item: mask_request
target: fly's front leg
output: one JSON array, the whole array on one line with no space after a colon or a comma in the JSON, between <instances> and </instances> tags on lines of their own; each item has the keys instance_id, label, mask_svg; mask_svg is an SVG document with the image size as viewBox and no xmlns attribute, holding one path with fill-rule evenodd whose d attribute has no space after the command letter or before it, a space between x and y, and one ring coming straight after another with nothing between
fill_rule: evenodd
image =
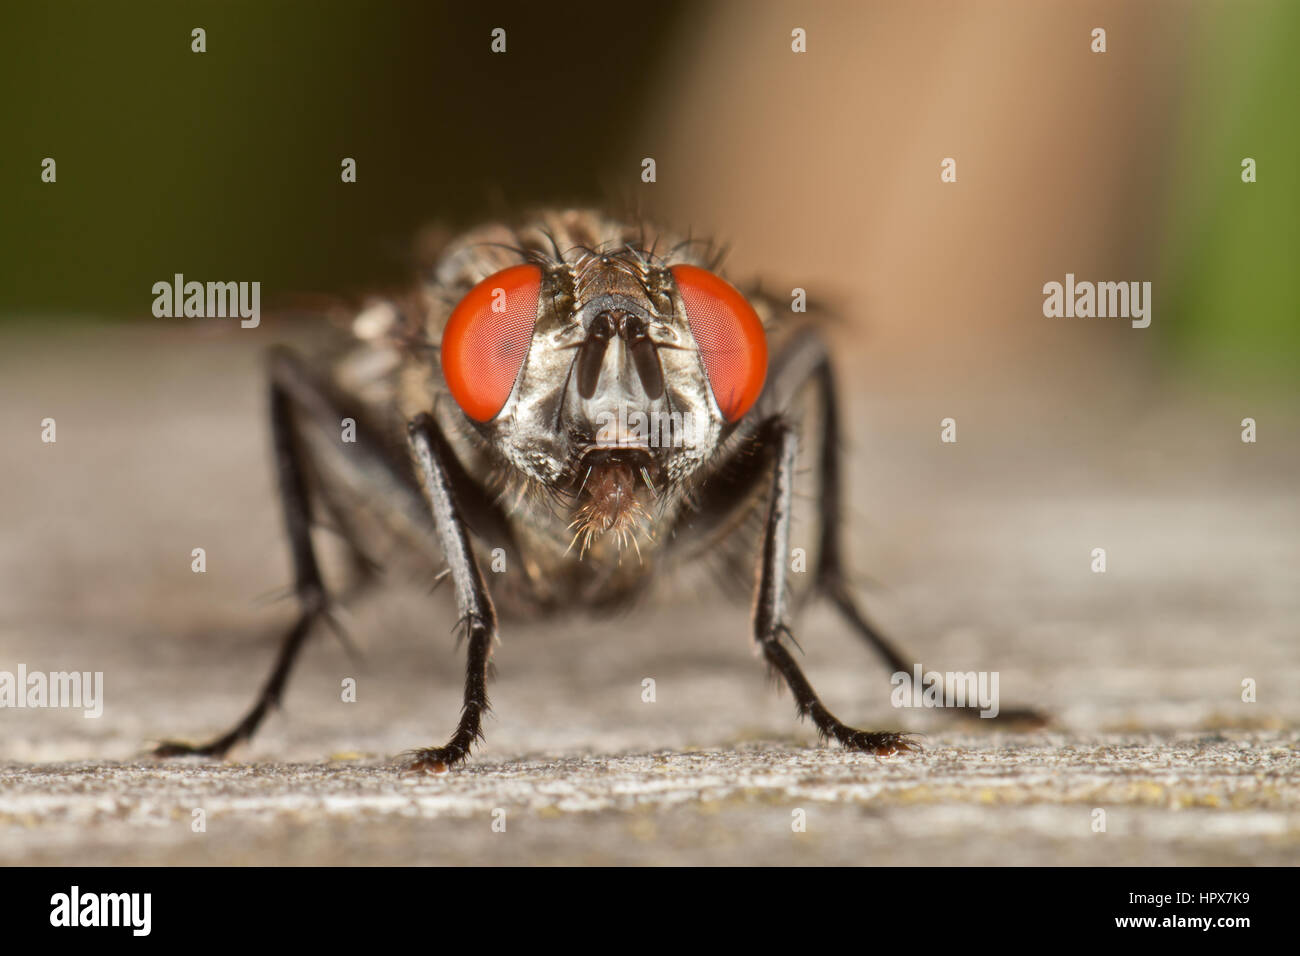
<instances>
[{"instance_id":1,"label":"fly's front leg","mask_svg":"<svg viewBox=\"0 0 1300 956\"><path fill-rule=\"evenodd\" d=\"M860 609L848 583L842 549L843 518L842 511L842 451L840 443L839 408L832 367L821 340L810 335L796 344L789 354L794 359L786 366L814 380L823 410L819 468L821 486L818 498L820 534L819 558L815 576L816 586L833 604L858 635L882 656L894 673L911 673L913 667ZM1046 724L1046 718L1037 711L1027 708L1003 708L996 719L1003 723ZM981 718L980 705L957 708L962 717Z\"/></svg>"},{"instance_id":2,"label":"fly's front leg","mask_svg":"<svg viewBox=\"0 0 1300 956\"><path fill-rule=\"evenodd\" d=\"M858 636L869 644L887 663L893 671L911 672L911 667L900 652L858 608L848 585L842 547L843 501L839 410L833 370L824 342L811 328L800 332L773 362L770 384L763 397L764 412L778 415L793 397L806 386L815 387L821 408L818 471L820 485L817 498L819 535L818 558L814 576L815 588L831 601L851 625Z\"/></svg>"},{"instance_id":3,"label":"fly's front leg","mask_svg":"<svg viewBox=\"0 0 1300 956\"><path fill-rule=\"evenodd\" d=\"M867 732L850 727L834 716L820 700L782 640L791 635L786 620L786 571L785 556L788 552L794 477L798 448L797 436L791 427L779 419L770 419L759 442L774 449L775 461L754 612L755 637L769 665L782 676L794 695L800 715L812 718L822 739L833 738L847 748L884 755L917 749L907 735L890 732Z\"/></svg>"},{"instance_id":4,"label":"fly's front leg","mask_svg":"<svg viewBox=\"0 0 1300 956\"><path fill-rule=\"evenodd\" d=\"M822 410L818 467L820 486L818 493L819 555L814 577L816 590L827 597L859 637L881 656L894 673L912 673L913 665L893 643L889 641L860 608L849 584L842 544L844 528L840 415L833 368L824 343L811 329L804 329L773 362L771 385L763 397L765 413L776 414L791 397L806 385L815 386ZM1046 724L1043 714L1028 708L1003 708L996 719L1003 723ZM956 709L960 716L978 718L982 714L979 705Z\"/></svg>"},{"instance_id":5,"label":"fly's front leg","mask_svg":"<svg viewBox=\"0 0 1300 956\"><path fill-rule=\"evenodd\" d=\"M408 432L412 452L432 514L435 531L453 583L458 610L468 638L468 655L461 717L454 733L445 746L411 751L407 755L406 771L444 771L467 757L474 742L482 739L481 725L483 715L489 708L486 686L488 665L497 629L496 615L470 544L468 532L453 495L454 455L431 417L423 413L410 424Z\"/></svg>"}]
</instances>

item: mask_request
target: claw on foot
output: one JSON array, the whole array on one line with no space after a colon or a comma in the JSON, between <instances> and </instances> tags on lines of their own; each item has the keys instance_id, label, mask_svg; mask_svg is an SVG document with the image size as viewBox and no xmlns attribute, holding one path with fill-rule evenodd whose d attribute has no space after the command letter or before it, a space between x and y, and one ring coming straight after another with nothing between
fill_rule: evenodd
<instances>
[{"instance_id":1,"label":"claw on foot","mask_svg":"<svg viewBox=\"0 0 1300 956\"><path fill-rule=\"evenodd\" d=\"M406 752L400 756L403 762L401 774L435 774L446 773L452 766L465 758L465 753L450 747L445 747Z\"/></svg>"},{"instance_id":2,"label":"claw on foot","mask_svg":"<svg viewBox=\"0 0 1300 956\"><path fill-rule=\"evenodd\" d=\"M890 732L868 732L853 730L838 738L842 745L850 749L882 756L887 756L902 753L920 752L921 747L911 739L916 735Z\"/></svg>"}]
</instances>

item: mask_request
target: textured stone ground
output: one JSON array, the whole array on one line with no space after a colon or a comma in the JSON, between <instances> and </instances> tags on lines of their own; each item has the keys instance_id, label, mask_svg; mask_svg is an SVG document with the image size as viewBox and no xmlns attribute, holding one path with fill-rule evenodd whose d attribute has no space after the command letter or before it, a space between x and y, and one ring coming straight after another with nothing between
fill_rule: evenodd
<instances>
[{"instance_id":1,"label":"textured stone ground","mask_svg":"<svg viewBox=\"0 0 1300 956\"><path fill-rule=\"evenodd\" d=\"M1300 554L1294 409L1258 412L1270 441L1242 447L1234 425L1245 413L1232 400L1118 387L1083 406L1025 383L906 381L855 357L871 387L851 396L854 558L871 611L928 669L1000 671L1003 706L1033 705L1053 716L1049 729L1023 733L890 706L887 673L826 608L812 608L796 626L809 676L831 707L856 725L923 732L922 754L882 759L820 748L751 654L745 609L711 599L637 611L619 620L508 624L503 631L485 748L465 770L430 778L399 777L389 768L396 752L441 741L456 716L461 672L448 596L399 582L352 607L357 660L326 633L311 648L280 713L230 762L157 763L141 756L146 741L166 735L201 736L223 727L245 707L292 608L254 600L289 580L267 464L257 354L248 337L139 328L20 337L0 352L6 399L0 448L0 669L104 671L106 710L98 721L68 711L0 710L0 862L81 863L1291 863L1300 857L1300 667L1296 656ZM958 446L939 446L936 423L948 413L962 421ZM39 421L57 418L58 444L40 445ZM190 549L207 547L209 572L191 574ZM1089 552L1108 548L1107 574L1089 572ZM344 677L357 679L357 703L339 700ZM657 701L641 701L643 678L656 679ZM1257 703L1240 700L1245 678L1257 683ZM1095 808L1106 810L1106 833L1092 832ZM205 811L206 832L191 830L194 809ZM806 812L806 832L792 832L795 810ZM504 810L505 833L492 831L495 810Z\"/></svg>"},{"instance_id":2,"label":"textured stone ground","mask_svg":"<svg viewBox=\"0 0 1300 956\"><path fill-rule=\"evenodd\" d=\"M400 777L372 760L346 758L309 764L269 763L164 767L148 764L74 763L5 769L0 775L4 862L157 863L614 863L1053 864L1294 863L1300 832L1294 734L1182 735L1127 735L998 740L942 734L922 756L888 760L774 745L650 754L480 761L462 772L435 778ZM1093 833L1094 808L1106 810L1106 833ZM204 832L193 832L194 809L204 810Z\"/></svg>"}]
</instances>

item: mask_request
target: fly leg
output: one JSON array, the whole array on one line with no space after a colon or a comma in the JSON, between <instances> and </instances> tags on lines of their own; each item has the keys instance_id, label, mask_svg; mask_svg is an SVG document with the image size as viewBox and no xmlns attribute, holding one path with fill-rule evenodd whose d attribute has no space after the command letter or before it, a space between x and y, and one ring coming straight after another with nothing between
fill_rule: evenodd
<instances>
[{"instance_id":1,"label":"fly leg","mask_svg":"<svg viewBox=\"0 0 1300 956\"><path fill-rule=\"evenodd\" d=\"M278 706L295 663L316 623L329 615L329 604L310 534L311 514L307 467L308 462L294 414L301 411L313 425L336 432L342 414L333 398L308 374L290 352L278 348L270 354L270 416L274 455L285 530L290 541L294 575L294 591L299 607L299 616L283 637L275 662L252 707L229 731L205 743L198 745L166 740L154 749L154 756L169 757L186 755L223 756L234 746L251 738L271 708ZM357 471L381 471L390 467L375 448L363 442L354 445ZM419 503L418 492L409 487L408 511ZM391 497L401 503L400 481L392 482L399 491ZM351 542L355 556L361 553Z\"/></svg>"},{"instance_id":2,"label":"fly leg","mask_svg":"<svg viewBox=\"0 0 1300 956\"><path fill-rule=\"evenodd\" d=\"M456 730L445 746L412 751L404 755L408 772L428 771L441 772L466 758L474 742L483 739L481 727L482 716L489 708L486 685L492 645L497 633L496 614L470 544L468 529L457 506L455 459L448 443L429 416L423 413L410 424L408 432L412 452L433 519L434 529L454 586L458 612L468 635L468 652L462 711Z\"/></svg>"},{"instance_id":3,"label":"fly leg","mask_svg":"<svg viewBox=\"0 0 1300 956\"><path fill-rule=\"evenodd\" d=\"M816 588L827 597L858 635L882 657L894 673L911 673L912 665L866 616L858 606L848 585L841 539L843 527L839 409L832 366L820 340L810 335L794 343L781 369L813 378L823 412L818 469L820 476L819 510L818 521L820 528L819 557L814 579ZM1004 722L1046 723L1046 718L1037 711L1027 708L1003 708L996 719ZM960 716L978 718L981 709L977 704L957 709Z\"/></svg>"},{"instance_id":4,"label":"fly leg","mask_svg":"<svg viewBox=\"0 0 1300 956\"><path fill-rule=\"evenodd\" d=\"M800 715L812 718L821 739L833 738L846 748L884 755L917 749L907 735L890 732L867 732L850 727L834 716L820 700L781 638L791 636L786 620L786 557L789 548L792 496L798 446L797 435L788 424L778 418L769 420L760 442L775 447L775 460L759 575L754 617L755 637L769 666L783 677L793 693Z\"/></svg>"}]
</instances>

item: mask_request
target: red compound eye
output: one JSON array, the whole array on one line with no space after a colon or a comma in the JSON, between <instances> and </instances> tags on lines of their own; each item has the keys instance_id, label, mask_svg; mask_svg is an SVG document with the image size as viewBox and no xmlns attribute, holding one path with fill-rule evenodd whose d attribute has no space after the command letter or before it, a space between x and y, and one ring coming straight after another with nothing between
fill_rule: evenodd
<instances>
[{"instance_id":1,"label":"red compound eye","mask_svg":"<svg viewBox=\"0 0 1300 956\"><path fill-rule=\"evenodd\" d=\"M469 417L482 423L494 418L508 400L528 353L537 317L542 273L538 266L526 264L508 268L485 279L475 286L456 307L449 318L442 336L440 355L443 374L453 398Z\"/></svg>"},{"instance_id":2,"label":"red compound eye","mask_svg":"<svg viewBox=\"0 0 1300 956\"><path fill-rule=\"evenodd\" d=\"M767 370L767 343L761 320L743 295L727 282L704 269L688 265L678 265L671 269L683 301L692 332L698 346L715 400L726 419L731 422L739 420L755 402L762 390Z\"/></svg>"}]
</instances>

